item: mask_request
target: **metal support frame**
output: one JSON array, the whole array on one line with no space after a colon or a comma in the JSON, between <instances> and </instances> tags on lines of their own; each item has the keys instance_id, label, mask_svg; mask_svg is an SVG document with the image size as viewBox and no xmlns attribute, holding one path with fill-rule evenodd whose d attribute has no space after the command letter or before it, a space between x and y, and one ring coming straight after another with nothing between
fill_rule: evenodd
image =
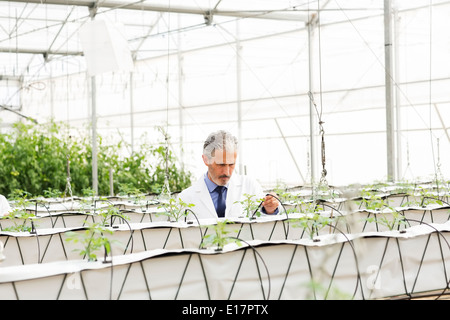
<instances>
[{"instance_id":1,"label":"metal support frame","mask_svg":"<svg viewBox=\"0 0 450 320\"><path fill-rule=\"evenodd\" d=\"M236 37L235 35L236 43L235 41L236 49L236 94L237 108L238 130L238 140L239 142L238 147L239 161L238 159L239 165L239 172L241 175L244 174L243 148L242 127L242 82L241 80L242 76L241 61L241 57L242 49L240 41L240 21L236 19Z\"/></svg>"},{"instance_id":2,"label":"metal support frame","mask_svg":"<svg viewBox=\"0 0 450 320\"><path fill-rule=\"evenodd\" d=\"M391 0L384 0L384 28L385 50L385 89L386 111L386 136L387 158L387 180L392 181L396 178L395 168L395 152L394 129L394 114L393 110L394 106L393 87L392 39L392 7Z\"/></svg>"},{"instance_id":3,"label":"metal support frame","mask_svg":"<svg viewBox=\"0 0 450 320\"><path fill-rule=\"evenodd\" d=\"M179 6L171 6L168 8L166 4L149 4L142 1L137 1L132 3L116 1L72 0L45 0L44 2L41 0L9 0L10 2L29 3L33 3L50 5L81 6L109 9L122 9L144 11L149 11L173 13L188 14L195 14L209 17L210 20L213 15L243 18L249 18L268 19L292 21L307 21L308 17L303 11L295 10L260 10L254 11L232 10L218 10L217 7L212 10L206 10L199 7Z\"/></svg>"},{"instance_id":4,"label":"metal support frame","mask_svg":"<svg viewBox=\"0 0 450 320\"><path fill-rule=\"evenodd\" d=\"M316 164L315 166L317 156L316 153L316 140L315 133L316 125L314 107L313 101L309 100L309 105L310 132L310 171L311 185L315 185L316 173ZM317 16L313 15L307 25L308 31L308 41L309 59L308 57L309 65L309 92L314 92L314 71L313 64L314 50L313 46L314 42L314 29L317 24Z\"/></svg>"}]
</instances>

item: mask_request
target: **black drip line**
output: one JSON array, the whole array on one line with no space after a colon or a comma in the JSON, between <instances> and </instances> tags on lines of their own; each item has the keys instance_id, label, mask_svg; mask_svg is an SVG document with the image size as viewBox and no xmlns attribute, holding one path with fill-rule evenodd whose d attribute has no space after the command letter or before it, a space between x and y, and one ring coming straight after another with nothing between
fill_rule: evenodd
<instances>
[{"instance_id":1,"label":"black drip line","mask_svg":"<svg viewBox=\"0 0 450 320\"><path fill-rule=\"evenodd\" d=\"M267 266L258 251L244 240L235 238L247 244L253 251L261 286L263 297L267 300L270 296L270 275ZM414 292L422 267L432 234L429 234L418 268L411 290L408 289L405 273L405 268L400 243L398 237L395 241L400 261L402 274L402 279L406 296L410 299L414 299ZM433 226L422 220L408 219L403 216L403 221L408 222L417 222L428 226L434 229L438 236L439 247L444 271L444 275L446 284L441 293L435 299L439 299L449 287L449 281L447 274L443 249L440 237L442 237L448 248L450 249L450 245L442 233ZM355 258L355 262L357 266L357 277L355 290L353 294L353 299L357 292L358 283L362 287L357 258L353 244L344 233L332 225L328 225L338 231L346 237L347 241L342 244L327 291L327 297L333 281L341 256L345 243L349 243L353 251ZM257 254L263 263L267 273L269 284L267 295L265 293L261 274L257 260ZM291 257L280 294L279 298L280 300L297 250L298 245L295 245L294 251ZM245 249L240 262L229 296L231 298L234 286L237 281L244 258L248 249ZM206 287L208 297L210 297L210 293L206 275L200 253L198 255ZM182 286L185 275L193 254L191 252L186 265L177 292L176 297L178 297L178 293ZM383 254L379 266L379 273L383 264L390 240L390 238L387 238ZM149 293L149 297L151 298L150 288L147 281L148 280L141 262L140 263ZM119 298L125 284L131 265L130 264L120 291ZM81 281L86 298L88 297L81 272L80 273ZM34 229L38 244L38 252L40 252L40 246L38 238L41 236L37 234L35 227ZM17 242L18 247L21 257L23 265L24 260L20 244ZM312 280L313 276L309 259L307 258L307 262L310 269L310 276ZM129 224L131 235L127 247L131 240L133 251L133 235ZM51 240L49 241L43 255L39 262L42 262ZM12 284L17 298L19 297L14 281ZM66 280L67 274L63 278L63 285ZM62 290L62 286L57 296L59 297ZM305 248L305 254L308 257L306 246ZM200 234L203 238L202 230L200 228ZM400 230L401 233L408 232L405 230ZM329 207L339 212L335 207ZM364 296L362 288L360 293ZM5 245L8 241L10 236L8 236ZM322 205L327 206L323 202ZM431 197L431 199L436 199ZM106 254L105 261L106 263ZM112 269L112 260L111 267ZM112 287L112 279L111 284Z\"/></svg>"},{"instance_id":2,"label":"black drip line","mask_svg":"<svg viewBox=\"0 0 450 320\"><path fill-rule=\"evenodd\" d=\"M405 292L405 296L409 298L409 299L413 299L414 289L417 283L424 260L432 234L429 234L426 243L423 253L422 253L420 261L413 285L410 292L408 289L405 272L404 261L403 262L402 252L400 247L399 238L395 238L395 242L397 247L402 274L402 280ZM422 224L426 225L432 228L438 234L438 238L440 253L442 260L445 279L446 284L441 293L437 295L436 300L440 298L445 292L449 287L449 282L446 269L445 263L445 259L441 242L439 237L442 237L450 251L450 245L442 233L433 226L429 224L422 221L417 220L413 219L404 219L413 222L418 222ZM378 267L378 271L375 280L376 282L380 274L382 265L386 255L389 243L391 238L387 238L384 250ZM406 232L405 230L401 230L400 233Z\"/></svg>"},{"instance_id":3,"label":"black drip line","mask_svg":"<svg viewBox=\"0 0 450 320\"><path fill-rule=\"evenodd\" d=\"M330 224L327 225L333 228L345 237L347 241L342 243L334 269L328 287L325 297L327 297L332 285L335 275L341 256L344 246L347 242L350 246L355 259L356 269L356 282L355 289L352 296L352 300L356 296L358 289L358 284L361 288L361 293L364 300L364 294L362 288L362 283L359 268L358 258L352 241L348 239L347 235L340 230L334 226ZM295 247L286 271L286 273L280 293L278 299L281 300L285 285L287 281L291 268L293 264L294 257L297 251L297 248L302 245L294 245ZM310 276L311 282L313 281L313 273L310 260L308 254L307 246L303 246L306 258ZM313 293L316 298L316 293L314 289Z\"/></svg>"},{"instance_id":4,"label":"black drip line","mask_svg":"<svg viewBox=\"0 0 450 320\"><path fill-rule=\"evenodd\" d=\"M261 255L254 246L241 239L235 238L246 243L253 252L254 257L261 285L261 288L264 299L269 299L271 287L270 280L270 274L266 265ZM411 291L408 290L401 247L398 238L394 238L398 253L402 271L402 279L405 291L405 295L410 299L415 298L414 293L414 289L417 283L422 267L432 234L429 234L425 245ZM353 299L358 291L358 286L360 286L363 299L364 295L360 273L358 260L353 243L353 241L349 240L346 235L339 230L336 230L346 237L347 241L341 244L336 263L326 293L325 298L327 298L333 282L342 254L345 244L350 244L355 260L357 274L355 290L352 297ZM443 265L445 280L445 285L441 293L436 296L437 299L444 295L449 286L449 280L447 274L443 249L441 240L441 236L450 250L450 245L442 233L433 226L422 222L424 224L433 229L438 236L439 246ZM291 256L287 269L286 274L278 299L281 299L297 250L300 245L294 245L294 250ZM266 271L269 283L267 293L264 290L262 276L259 267L257 255L262 262ZM236 283L245 257L249 248L245 248L234 279L228 298L230 299ZM208 298L211 298L210 291L205 271L201 257L201 254L197 253L204 280ZM182 286L189 264L194 253L190 253L179 284L175 298L177 298ZM377 277L378 277L386 255L391 238L387 238L384 250L381 257ZM149 284L149 280L145 272L142 261L139 262L143 274L150 299L151 299L151 292ZM120 298L128 276L131 266L136 263L130 263L121 287L118 298ZM306 246L304 246L305 254L307 258L307 262L310 272L311 282L314 278ZM79 272L81 283L86 299L89 299L84 282L82 272ZM65 274L57 297L59 298L68 275L69 274ZM113 282L112 272L113 264L111 260L111 282L110 296L112 299L112 280ZM12 285L17 298L19 299L19 295L14 281ZM419 220L407 219L410 221L420 222ZM421 297L420 292L416 297ZM334 228L336 226L329 225Z\"/></svg>"}]
</instances>

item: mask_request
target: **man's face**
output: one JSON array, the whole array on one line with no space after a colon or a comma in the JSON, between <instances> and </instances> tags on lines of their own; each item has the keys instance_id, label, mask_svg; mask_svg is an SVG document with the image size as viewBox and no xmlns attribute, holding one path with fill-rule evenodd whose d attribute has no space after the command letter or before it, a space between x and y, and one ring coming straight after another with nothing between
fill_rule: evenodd
<instances>
[{"instance_id":1,"label":"man's face","mask_svg":"<svg viewBox=\"0 0 450 320\"><path fill-rule=\"evenodd\" d=\"M210 160L203 154L203 159L206 166L208 166L208 175L209 179L218 185L223 186L227 184L234 170L237 156L237 152L228 152L221 150L215 150L214 156Z\"/></svg>"}]
</instances>

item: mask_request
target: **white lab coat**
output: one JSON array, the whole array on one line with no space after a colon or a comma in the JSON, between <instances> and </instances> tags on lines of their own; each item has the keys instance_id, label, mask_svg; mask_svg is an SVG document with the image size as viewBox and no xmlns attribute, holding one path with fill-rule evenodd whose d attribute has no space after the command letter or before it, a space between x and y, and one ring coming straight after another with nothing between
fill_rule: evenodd
<instances>
[{"instance_id":1,"label":"white lab coat","mask_svg":"<svg viewBox=\"0 0 450 320\"><path fill-rule=\"evenodd\" d=\"M0 216L5 216L9 214L12 210L12 209L8 201L5 197L6 196L0 195Z\"/></svg>"},{"instance_id":2,"label":"white lab coat","mask_svg":"<svg viewBox=\"0 0 450 320\"><path fill-rule=\"evenodd\" d=\"M229 180L226 203L225 218L242 216L244 214L242 205L235 202L245 200L244 194L253 195L255 196L255 200L263 198L265 195L260 184L248 176L233 174ZM198 219L218 219L211 196L204 180L204 176L201 176L192 186L182 191L179 196L186 204L195 204L191 209L195 214ZM195 219L191 214L189 218Z\"/></svg>"}]
</instances>

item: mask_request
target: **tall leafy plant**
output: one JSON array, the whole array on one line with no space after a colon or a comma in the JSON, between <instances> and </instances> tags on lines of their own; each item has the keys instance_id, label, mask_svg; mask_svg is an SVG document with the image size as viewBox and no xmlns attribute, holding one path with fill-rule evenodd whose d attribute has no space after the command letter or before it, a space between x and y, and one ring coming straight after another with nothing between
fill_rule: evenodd
<instances>
[{"instance_id":1,"label":"tall leafy plant","mask_svg":"<svg viewBox=\"0 0 450 320\"><path fill-rule=\"evenodd\" d=\"M81 195L83 190L92 187L92 153L90 131L86 130L76 133L74 129L62 124L52 122L42 125L19 123L15 124L9 132L0 134L0 194L9 195L16 189L25 190L33 196L39 196L45 190L65 191L68 181L67 170L70 166L70 178L71 190L74 195ZM142 144L140 148L134 151L129 157L123 150L129 146L122 140L117 143L107 143L103 137L98 136L98 159L99 195L108 195L110 190L109 177L111 168L114 174L114 190L118 190L120 185L128 184L149 193L159 193L164 185L164 176L166 160L170 179L169 183L173 191L181 190L189 186L191 182L191 174L177 166L176 158L170 150L168 152L159 145Z\"/></svg>"}]
</instances>

